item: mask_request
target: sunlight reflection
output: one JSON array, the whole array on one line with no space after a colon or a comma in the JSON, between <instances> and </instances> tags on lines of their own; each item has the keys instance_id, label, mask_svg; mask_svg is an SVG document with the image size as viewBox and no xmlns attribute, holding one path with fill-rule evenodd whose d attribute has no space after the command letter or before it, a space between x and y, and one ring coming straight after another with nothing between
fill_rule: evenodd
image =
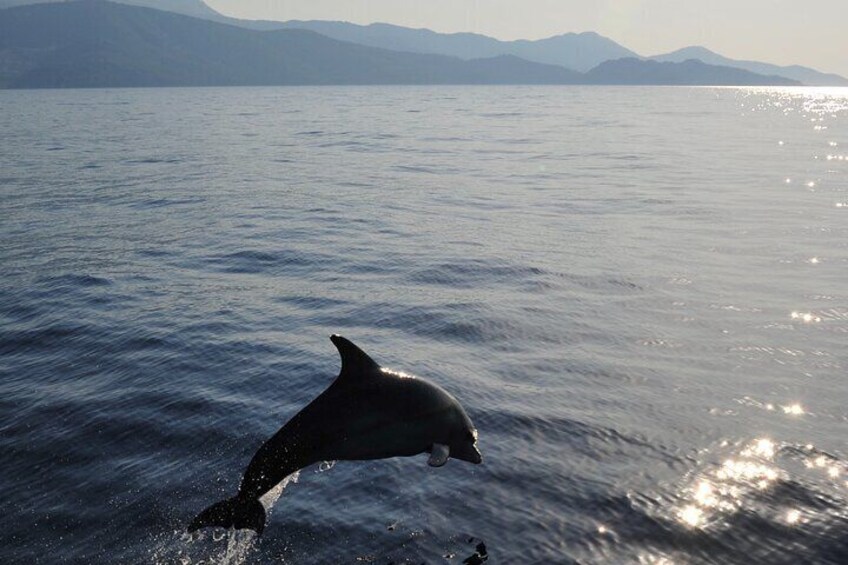
<instances>
[{"instance_id":1,"label":"sunlight reflection","mask_svg":"<svg viewBox=\"0 0 848 565\"><path fill-rule=\"evenodd\" d=\"M805 413L803 407L799 404L794 404L787 406L782 406L784 413L790 415L802 415Z\"/></svg>"},{"instance_id":2,"label":"sunlight reflection","mask_svg":"<svg viewBox=\"0 0 848 565\"><path fill-rule=\"evenodd\" d=\"M756 456L769 459L773 458L775 451L775 445L771 440L763 438L758 440L751 446L742 451L741 454L744 457Z\"/></svg>"},{"instance_id":3,"label":"sunlight reflection","mask_svg":"<svg viewBox=\"0 0 848 565\"><path fill-rule=\"evenodd\" d=\"M719 501L716 495L713 485L707 481L702 481L698 487L695 494L695 498L699 505L703 506L712 507L717 506Z\"/></svg>"},{"instance_id":4,"label":"sunlight reflection","mask_svg":"<svg viewBox=\"0 0 848 565\"><path fill-rule=\"evenodd\" d=\"M655 565L675 565L675 562L671 559L665 556L661 555L643 554L638 557L638 563L642 564Z\"/></svg>"},{"instance_id":5,"label":"sunlight reflection","mask_svg":"<svg viewBox=\"0 0 848 565\"><path fill-rule=\"evenodd\" d=\"M400 378L409 379L416 379L415 375L410 374L400 371L385 368L381 368L381 371L386 374Z\"/></svg>"},{"instance_id":6,"label":"sunlight reflection","mask_svg":"<svg viewBox=\"0 0 848 565\"><path fill-rule=\"evenodd\" d=\"M786 520L788 524L793 524L797 523L800 519L801 515L800 510L794 509L787 512L786 516Z\"/></svg>"},{"instance_id":7,"label":"sunlight reflection","mask_svg":"<svg viewBox=\"0 0 848 565\"><path fill-rule=\"evenodd\" d=\"M753 442L741 450L738 457L725 460L723 464L709 476L698 480L689 490L689 503L677 511L677 518L687 527L705 527L715 514L723 512L729 513L738 511L744 504L744 500L747 494L755 490L765 490L772 486L779 477L778 471L768 463L774 458L776 451L776 444L771 440L764 437Z\"/></svg>"},{"instance_id":8,"label":"sunlight reflection","mask_svg":"<svg viewBox=\"0 0 848 565\"><path fill-rule=\"evenodd\" d=\"M689 526L694 527L700 526L703 520L703 511L696 506L690 505L683 509L679 514L680 519Z\"/></svg>"},{"instance_id":9,"label":"sunlight reflection","mask_svg":"<svg viewBox=\"0 0 848 565\"><path fill-rule=\"evenodd\" d=\"M821 318L809 312L805 313L794 311L791 314L791 318L794 320L799 320L805 323L817 323L821 322Z\"/></svg>"}]
</instances>

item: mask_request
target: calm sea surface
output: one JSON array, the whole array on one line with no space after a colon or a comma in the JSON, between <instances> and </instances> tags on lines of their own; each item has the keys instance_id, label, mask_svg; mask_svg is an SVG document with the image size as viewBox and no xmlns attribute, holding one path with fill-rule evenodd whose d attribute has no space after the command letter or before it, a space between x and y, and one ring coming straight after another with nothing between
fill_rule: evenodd
<instances>
[{"instance_id":1,"label":"calm sea surface","mask_svg":"<svg viewBox=\"0 0 848 565\"><path fill-rule=\"evenodd\" d=\"M848 90L558 87L325 88L0 91L0 563L478 563L847 563L848 544ZM336 332L354 340L385 366L425 376L459 397L479 429L483 466L456 461L435 470L422 457L308 467L285 487L258 543L247 533L184 535L184 527L200 509L235 492L244 468L259 445L335 378L340 363L328 336Z\"/></svg>"}]
</instances>

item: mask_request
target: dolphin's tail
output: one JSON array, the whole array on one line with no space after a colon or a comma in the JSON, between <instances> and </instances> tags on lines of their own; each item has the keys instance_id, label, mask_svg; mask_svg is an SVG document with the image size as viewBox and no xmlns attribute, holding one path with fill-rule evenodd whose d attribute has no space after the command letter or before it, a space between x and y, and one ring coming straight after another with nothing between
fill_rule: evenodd
<instances>
[{"instance_id":1,"label":"dolphin's tail","mask_svg":"<svg viewBox=\"0 0 848 565\"><path fill-rule=\"evenodd\" d=\"M266 517L265 510L259 500L254 498L246 498L234 497L217 503L207 508L194 518L188 528L189 533L207 527L216 527L242 529L251 529L261 534L264 529Z\"/></svg>"}]
</instances>

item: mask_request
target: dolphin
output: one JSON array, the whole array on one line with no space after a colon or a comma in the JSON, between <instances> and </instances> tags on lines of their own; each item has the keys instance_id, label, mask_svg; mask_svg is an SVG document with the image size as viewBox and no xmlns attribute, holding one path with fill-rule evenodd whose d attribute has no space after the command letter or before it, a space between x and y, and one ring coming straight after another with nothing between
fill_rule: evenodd
<instances>
[{"instance_id":1,"label":"dolphin","mask_svg":"<svg viewBox=\"0 0 848 565\"><path fill-rule=\"evenodd\" d=\"M430 453L428 464L439 468L451 457L476 464L483 462L477 446L477 430L458 401L442 388L421 378L383 368L352 342L338 334L330 337L341 357L341 373L327 389L293 417L273 436L262 445L249 463L236 496L214 504L197 515L188 527L190 533L206 527L250 529L262 534L267 514L259 499L289 475L314 463L335 460L370 460Z\"/></svg>"}]
</instances>

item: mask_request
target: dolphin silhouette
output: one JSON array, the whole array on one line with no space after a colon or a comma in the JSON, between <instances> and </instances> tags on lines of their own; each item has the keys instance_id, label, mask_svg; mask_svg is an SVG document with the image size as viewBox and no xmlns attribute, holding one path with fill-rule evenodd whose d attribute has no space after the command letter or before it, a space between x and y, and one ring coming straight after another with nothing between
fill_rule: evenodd
<instances>
[{"instance_id":1,"label":"dolphin silhouette","mask_svg":"<svg viewBox=\"0 0 848 565\"><path fill-rule=\"evenodd\" d=\"M369 460L430 453L428 463L435 467L443 466L450 456L476 464L483 462L477 446L477 431L459 402L442 388L421 378L382 368L357 346L342 336L332 335L331 339L341 355L341 372L331 386L294 416L273 436L262 445L249 463L236 496L213 505L200 513L188 527L189 533L207 527L251 529L261 535L266 521L265 510L259 499L289 475L311 464L333 460Z\"/></svg>"}]
</instances>

